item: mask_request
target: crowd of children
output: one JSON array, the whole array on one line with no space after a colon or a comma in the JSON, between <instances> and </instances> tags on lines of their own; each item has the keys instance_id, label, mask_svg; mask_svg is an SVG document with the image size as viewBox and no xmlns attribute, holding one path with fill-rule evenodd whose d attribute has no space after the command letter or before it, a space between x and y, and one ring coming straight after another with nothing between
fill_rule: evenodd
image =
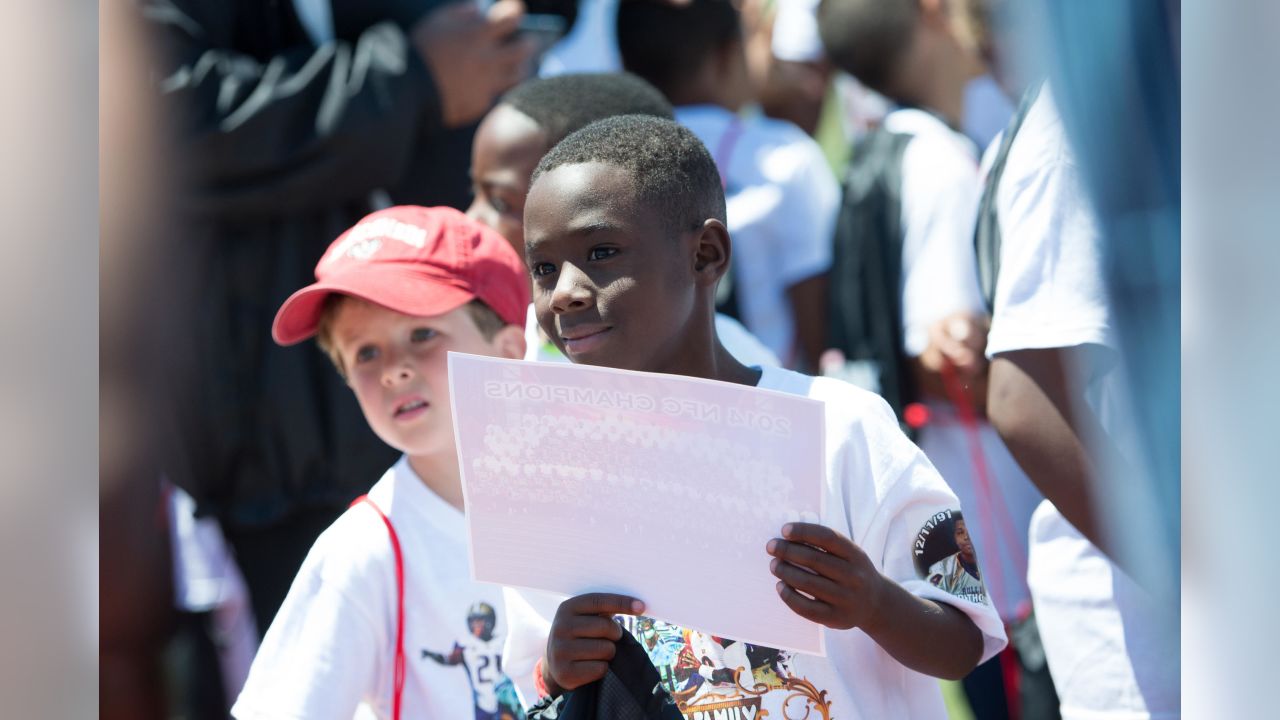
<instances>
[{"instance_id":1,"label":"crowd of children","mask_svg":"<svg viewBox=\"0 0 1280 720\"><path fill-rule=\"evenodd\" d=\"M632 672L615 660L633 637L659 680L653 705L625 717L942 718L948 714L938 679L960 681L976 718L1180 718L1177 598L1153 598L1126 562L1128 535L1110 527L1099 482L1118 466L1142 471L1126 413L1098 231L1048 84L1003 54L998 0L783 0L804 58L824 78L837 69L892 105L834 169L815 135L759 111L763 93L747 41L769 12L765 4L727 0L582 0L574 33L543 64L573 71L583 25L614 21L613 72L570 73L524 81L502 96L480 121L469 144L472 200L467 210L404 204L371 212L337 236L314 267L315 283L292 290L268 329L281 347L314 338L375 436L401 456L380 477L344 478L342 487L368 487L313 543L275 614L257 618L265 633L230 713L238 719L624 717L600 703L589 716L572 701L611 673ZM825 658L715 637L645 616L644 598L592 593L560 602L471 580L446 362L448 351L682 375L800 395L821 402L825 413L823 514L815 523L789 522L759 552L788 608L823 627ZM995 76L1017 110L985 152L964 130L967 90L976 79Z\"/></svg>"}]
</instances>

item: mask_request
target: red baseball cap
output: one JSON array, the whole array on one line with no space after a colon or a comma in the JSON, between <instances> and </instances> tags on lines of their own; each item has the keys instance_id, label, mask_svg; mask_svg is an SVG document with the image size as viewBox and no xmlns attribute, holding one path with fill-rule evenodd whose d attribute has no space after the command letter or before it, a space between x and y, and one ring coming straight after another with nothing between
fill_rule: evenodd
<instances>
[{"instance_id":1,"label":"red baseball cap","mask_svg":"<svg viewBox=\"0 0 1280 720\"><path fill-rule=\"evenodd\" d=\"M373 212L336 239L314 269L317 282L294 293L279 309L272 327L273 340L282 345L293 345L315 335L325 300L332 293L351 295L407 315L430 316L444 314L476 298L484 302L509 324L524 325L530 299L528 278L522 261L501 235L450 207L399 206Z\"/></svg>"}]
</instances>

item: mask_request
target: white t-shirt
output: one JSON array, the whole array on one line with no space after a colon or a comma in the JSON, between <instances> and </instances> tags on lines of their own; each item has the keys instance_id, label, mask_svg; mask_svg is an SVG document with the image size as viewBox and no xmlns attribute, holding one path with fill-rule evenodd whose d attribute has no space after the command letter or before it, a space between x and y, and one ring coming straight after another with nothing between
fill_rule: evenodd
<instances>
[{"instance_id":1,"label":"white t-shirt","mask_svg":"<svg viewBox=\"0 0 1280 720\"><path fill-rule=\"evenodd\" d=\"M952 605L967 614L982 632L984 661L1006 645L1002 623L990 605L957 597L926 581L928 567L956 551L950 518L958 507L956 498L922 453L902 434L889 407L880 397L831 378L816 378L766 366L758 386L821 400L825 406L826 471L823 524L842 532L860 546L882 572L914 594ZM937 680L901 666L862 631L824 629L827 657L780 651L712 637L647 618L621 618L647 651L665 685L689 718L756 717L768 709L770 717L913 718L946 718ZM532 698L532 668L543 652L555 605L546 596L511 590L508 603L511 628L506 649L513 678L526 698ZM667 558L672 582L698 584L698 562L682 556L678 544L658 556ZM735 682L732 670L745 668Z\"/></svg>"},{"instance_id":2,"label":"white t-shirt","mask_svg":"<svg viewBox=\"0 0 1280 720\"><path fill-rule=\"evenodd\" d=\"M781 364L776 356L735 319L718 313L715 319L716 332L723 346L740 362L748 366L777 366ZM568 362L568 360L540 331L533 305L528 308L525 333L526 345L525 360L548 362Z\"/></svg>"},{"instance_id":3,"label":"white t-shirt","mask_svg":"<svg viewBox=\"0 0 1280 720\"><path fill-rule=\"evenodd\" d=\"M1105 557L1046 500L1032 518L1029 580L1041 636L1065 720L1105 718L1180 718L1180 682L1178 598L1154 598ZM1011 147L995 200L1002 241L992 326L987 351L992 356L1013 350L1097 346L1101 352L1114 354L1116 345L1104 278L1102 238L1048 86L1031 109ZM1116 369L1087 380L1087 399L1109 436L1125 452L1133 422L1118 411L1123 394ZM1142 525L1145 510L1154 506L1130 495L1141 490L1141 482L1109 483L1107 495L1110 507L1125 512L1127 532Z\"/></svg>"},{"instance_id":4,"label":"white t-shirt","mask_svg":"<svg viewBox=\"0 0 1280 720\"><path fill-rule=\"evenodd\" d=\"M896 109L885 118L883 127L890 132L913 135L902 157L901 219L903 231L902 315L905 352L918 357L928 345L928 327L949 314L960 311L985 312L973 250L973 227L982 190L976 149L967 137L950 129L941 119L921 109Z\"/></svg>"},{"instance_id":5,"label":"white t-shirt","mask_svg":"<svg viewBox=\"0 0 1280 720\"><path fill-rule=\"evenodd\" d=\"M733 280L744 325L785 363L794 359L795 325L787 288L828 270L831 263L833 235L840 199L839 186L818 144L792 123L755 115L740 117L718 106L699 105L679 107L675 112L676 120L690 129L706 146L725 176L728 227L733 243ZM724 141L725 135L738 122L736 140Z\"/></svg>"},{"instance_id":6,"label":"white t-shirt","mask_svg":"<svg viewBox=\"0 0 1280 720\"><path fill-rule=\"evenodd\" d=\"M939 117L922 110L909 108L892 111L883 121L886 131L911 135L902 157L901 223L903 235L901 302L905 353L917 358L927 348L929 326L951 314L963 311L985 314L985 303L979 286L973 240L974 224L982 190L976 147L966 136L949 128ZM1013 622L1027 609L1030 598L1026 582L1027 536L1031 515L1042 498L988 422L980 420L975 427L990 487L985 493L970 433L949 402L929 399L930 421L918 432L918 444L959 497L989 591L1002 618Z\"/></svg>"},{"instance_id":7,"label":"white t-shirt","mask_svg":"<svg viewBox=\"0 0 1280 720\"><path fill-rule=\"evenodd\" d=\"M216 519L209 517L199 518L195 515L196 503L190 495L166 480L164 486L168 499L169 536L173 558L173 578L176 606L186 611L211 613L214 631L220 639L217 650L223 688L229 703L235 700L246 679L259 642L259 635L250 605L249 592L240 569Z\"/></svg>"},{"instance_id":8,"label":"white t-shirt","mask_svg":"<svg viewBox=\"0 0 1280 720\"><path fill-rule=\"evenodd\" d=\"M329 718L350 720L358 709L380 718L391 718L397 611L395 559L387 528L373 509L362 503L349 509L317 539L264 639L244 690L231 713L241 720L264 718ZM506 622L501 587L471 581L463 514L431 491L402 458L371 489L368 496L389 516L399 538L404 560L406 677L403 694L403 716L429 718L522 718L518 697L503 670L501 649L505 640Z\"/></svg>"}]
</instances>

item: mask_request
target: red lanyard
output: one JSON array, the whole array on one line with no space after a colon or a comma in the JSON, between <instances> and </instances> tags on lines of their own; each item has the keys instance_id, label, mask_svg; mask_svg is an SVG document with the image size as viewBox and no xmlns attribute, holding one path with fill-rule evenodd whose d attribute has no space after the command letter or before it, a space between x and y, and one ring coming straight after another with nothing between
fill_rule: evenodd
<instances>
[{"instance_id":1,"label":"red lanyard","mask_svg":"<svg viewBox=\"0 0 1280 720\"><path fill-rule=\"evenodd\" d=\"M397 606L396 639L393 676L394 680L393 711L393 720L400 720L401 714L403 689L405 681L404 620L404 598L405 590L403 557L398 536L388 516L365 494L353 501L351 507L363 502L372 508L382 520L387 529L394 554L397 586Z\"/></svg>"},{"instance_id":2,"label":"red lanyard","mask_svg":"<svg viewBox=\"0 0 1280 720\"><path fill-rule=\"evenodd\" d=\"M993 511L992 503L996 496L982 445L977 413L960 383L951 364L944 361L941 373L947 393L960 418L968 440L976 485L976 494L980 507L981 522L990 542L996 542L996 532L990 525L994 519L1002 519L1000 530L1004 530L1004 543L1014 554L1015 567L1025 567L1027 560L1022 549L1022 539L1018 538L1007 512L998 515ZM991 576L993 592L1006 598L1002 563L998 561Z\"/></svg>"}]
</instances>

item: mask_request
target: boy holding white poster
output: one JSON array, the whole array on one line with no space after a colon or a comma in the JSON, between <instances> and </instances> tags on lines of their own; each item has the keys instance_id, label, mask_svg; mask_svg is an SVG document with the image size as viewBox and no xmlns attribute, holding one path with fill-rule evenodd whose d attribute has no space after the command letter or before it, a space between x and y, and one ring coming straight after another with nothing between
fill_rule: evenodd
<instances>
[{"instance_id":1,"label":"boy holding white poster","mask_svg":"<svg viewBox=\"0 0 1280 720\"><path fill-rule=\"evenodd\" d=\"M658 670L664 686L687 718L740 716L801 717L944 718L945 711L937 683L928 676L958 678L1006 645L1002 624L983 595L956 596L927 581L927 568L956 552L954 526L958 501L921 452L901 433L888 406L876 396L833 379L808 377L785 370L743 366L725 350L714 333L714 289L728 266L731 251L721 182L710 154L690 132L667 120L624 115L600 121L569 136L538 163L525 208L526 259L533 279L533 302L541 328L574 363L683 375L782 391L822 401L825 415L825 481L821 524L789 522L758 553L778 580L775 592L795 614L824 626L826 657L782 651L691 631L644 617L623 619ZM591 593L564 601L542 637L512 623L506 655L517 685L529 680L558 696L603 677L624 629L610 618L644 613L643 598ZM670 581L696 583L700 572L696 557L671 563ZM513 669L531 654L542 658L536 677L523 677ZM687 517L688 532L696 532L702 520ZM679 506L653 508L655 512L680 514Z\"/></svg>"}]
</instances>

